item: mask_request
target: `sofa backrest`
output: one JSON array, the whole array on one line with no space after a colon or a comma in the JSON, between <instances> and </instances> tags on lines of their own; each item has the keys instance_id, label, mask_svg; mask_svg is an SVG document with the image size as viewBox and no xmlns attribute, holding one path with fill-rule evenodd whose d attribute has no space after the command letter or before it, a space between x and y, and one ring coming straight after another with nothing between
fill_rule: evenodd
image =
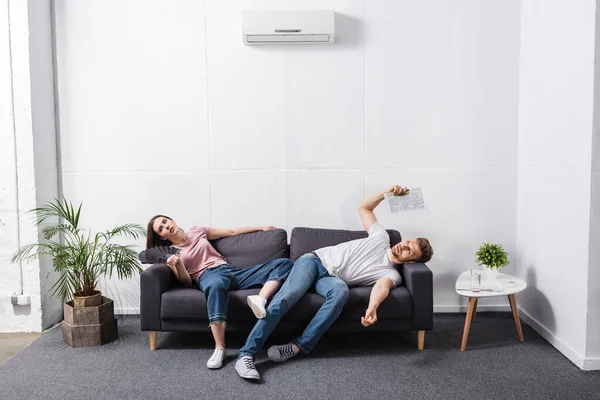
<instances>
[{"instance_id":1,"label":"sofa backrest","mask_svg":"<svg viewBox=\"0 0 600 400\"><path fill-rule=\"evenodd\" d=\"M290 259L294 261L305 254L323 247L333 246L344 242L367 237L368 235L366 231L355 231L318 228L297 227L292 230L290 242ZM395 230L387 230L390 240L390 245L393 246L402 240L399 232Z\"/></svg>"},{"instance_id":2,"label":"sofa backrest","mask_svg":"<svg viewBox=\"0 0 600 400\"><path fill-rule=\"evenodd\" d=\"M285 230L281 229L275 229L273 230L256 232L218 239L210 242L214 248L232 265L244 268L263 263L279 258L289 258L289 247L287 243L287 234Z\"/></svg>"}]
</instances>

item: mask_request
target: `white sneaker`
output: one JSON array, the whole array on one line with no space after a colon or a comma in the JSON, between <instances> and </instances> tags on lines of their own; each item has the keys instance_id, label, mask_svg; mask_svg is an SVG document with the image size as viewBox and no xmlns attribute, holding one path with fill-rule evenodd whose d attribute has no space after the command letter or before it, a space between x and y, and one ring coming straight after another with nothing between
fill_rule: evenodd
<instances>
[{"instance_id":1,"label":"white sneaker","mask_svg":"<svg viewBox=\"0 0 600 400\"><path fill-rule=\"evenodd\" d=\"M254 362L252 357L248 356L243 356L236 361L235 368L238 374L243 378L256 380L260 379L260 375L254 366Z\"/></svg>"},{"instance_id":2,"label":"white sneaker","mask_svg":"<svg viewBox=\"0 0 600 400\"><path fill-rule=\"evenodd\" d=\"M224 360L226 356L226 349L224 348L216 348L213 353L212 355L207 362L207 367L210 369L216 369L221 368Z\"/></svg>"},{"instance_id":3,"label":"white sneaker","mask_svg":"<svg viewBox=\"0 0 600 400\"><path fill-rule=\"evenodd\" d=\"M266 310L265 308L267 301L266 299L258 295L252 295L247 297L247 301L254 314L258 319L262 319L266 317Z\"/></svg>"}]
</instances>

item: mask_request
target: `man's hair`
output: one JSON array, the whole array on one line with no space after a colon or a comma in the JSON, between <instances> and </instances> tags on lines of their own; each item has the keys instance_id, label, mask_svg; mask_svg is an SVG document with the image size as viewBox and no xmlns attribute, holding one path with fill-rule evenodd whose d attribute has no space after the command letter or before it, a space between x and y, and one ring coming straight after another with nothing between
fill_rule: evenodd
<instances>
[{"instance_id":1,"label":"man's hair","mask_svg":"<svg viewBox=\"0 0 600 400\"><path fill-rule=\"evenodd\" d=\"M420 249L422 254L415 262L419 262L423 263L427 262L431 260L433 254L433 250L430 243L428 239L424 238L418 238L414 240L416 240Z\"/></svg>"},{"instance_id":2,"label":"man's hair","mask_svg":"<svg viewBox=\"0 0 600 400\"><path fill-rule=\"evenodd\" d=\"M148 249L152 247L159 246L171 246L172 243L168 240L161 237L153 230L153 225L154 221L158 218L166 218L170 220L173 219L169 217L164 215L154 215L149 222L147 228L147 241L146 248Z\"/></svg>"}]
</instances>

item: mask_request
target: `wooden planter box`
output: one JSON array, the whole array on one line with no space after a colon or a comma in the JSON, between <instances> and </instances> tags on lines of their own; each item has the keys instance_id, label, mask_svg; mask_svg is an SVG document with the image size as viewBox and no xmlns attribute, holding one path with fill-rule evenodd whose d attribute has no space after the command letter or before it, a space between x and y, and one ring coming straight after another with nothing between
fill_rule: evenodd
<instances>
[{"instance_id":1,"label":"wooden planter box","mask_svg":"<svg viewBox=\"0 0 600 400\"><path fill-rule=\"evenodd\" d=\"M64 304L64 319L62 323L62 330L63 342L75 347L101 345L116 339L118 336L117 325L117 321L114 317L114 304L112 300L102 296L102 303L98 306L79 308L74 307L73 300Z\"/></svg>"},{"instance_id":2,"label":"wooden planter box","mask_svg":"<svg viewBox=\"0 0 600 400\"><path fill-rule=\"evenodd\" d=\"M101 291L94 291L94 295L90 296L80 297L75 297L71 304L76 308L86 307L99 306L103 304L104 299L101 295Z\"/></svg>"}]
</instances>

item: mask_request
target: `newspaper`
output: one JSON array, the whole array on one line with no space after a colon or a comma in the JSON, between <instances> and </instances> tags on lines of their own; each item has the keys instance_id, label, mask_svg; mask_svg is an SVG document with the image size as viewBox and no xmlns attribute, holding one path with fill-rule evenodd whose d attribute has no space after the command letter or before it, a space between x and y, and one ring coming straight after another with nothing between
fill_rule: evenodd
<instances>
[{"instance_id":1,"label":"newspaper","mask_svg":"<svg viewBox=\"0 0 600 400\"><path fill-rule=\"evenodd\" d=\"M383 196L387 199L392 213L396 213L414 211L428 211L424 201L421 188L412 188L407 191L407 193L397 196L396 196L391 193L387 193Z\"/></svg>"},{"instance_id":2,"label":"newspaper","mask_svg":"<svg viewBox=\"0 0 600 400\"><path fill-rule=\"evenodd\" d=\"M483 284L485 285L480 285L479 290L479 291L490 292L498 292L502 291L502 286L499 284ZM461 291L475 291L477 290L473 290L473 286L472 283L461 282L456 284L456 290Z\"/></svg>"}]
</instances>

